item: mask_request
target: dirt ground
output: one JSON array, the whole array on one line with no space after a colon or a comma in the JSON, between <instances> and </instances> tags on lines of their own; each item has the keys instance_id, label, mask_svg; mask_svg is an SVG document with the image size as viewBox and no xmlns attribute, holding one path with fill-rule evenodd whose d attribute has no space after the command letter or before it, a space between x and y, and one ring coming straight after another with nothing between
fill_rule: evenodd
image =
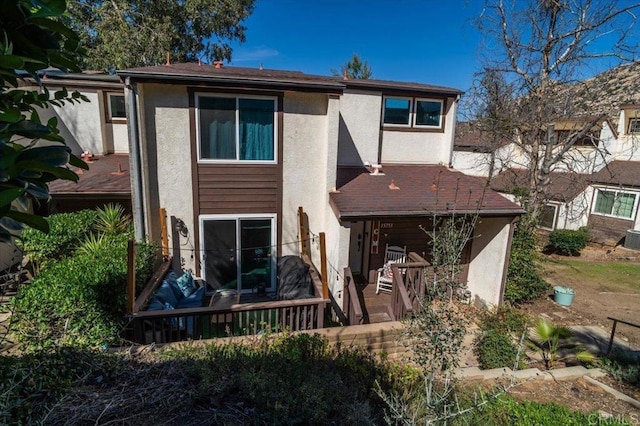
<instances>
[{"instance_id":1,"label":"dirt ground","mask_svg":"<svg viewBox=\"0 0 640 426\"><path fill-rule=\"evenodd\" d=\"M640 324L640 286L636 289L618 285L612 281L595 284L581 281L569 282L559 280L559 269L563 267L549 262L544 262L545 271L544 278L551 285L562 285L576 289L576 293L571 307L564 307L555 303L553 299L553 290L550 291L548 297L540 299L530 304L523 306L523 309L534 317L541 314L546 314L556 322L563 325L597 325L610 333L613 322L606 317L613 317ZM595 246L588 246L579 257L572 257L570 260L587 262L608 260L619 260L640 263L640 252L619 248L614 249ZM618 324L616 331L616 337L621 339L635 347L640 349L640 329L622 324Z\"/></svg>"},{"instance_id":2,"label":"dirt ground","mask_svg":"<svg viewBox=\"0 0 640 426\"><path fill-rule=\"evenodd\" d=\"M521 308L533 317L544 314L560 325L586 325L599 326L609 334L613 322L606 317L615 317L637 323L640 321L640 285L637 289L621 285L613 280L597 283L577 280L568 282L561 278L564 265L552 262L544 262L545 271L544 278L551 286L558 285L568 286L577 290L571 307L564 307L553 302L553 289L547 296ZM544 402L555 402L583 412L601 411L612 415L618 420L623 416L633 424L640 424L640 409L617 399L599 387L582 379L565 382L543 381L531 381L520 385L509 392L517 399ZM597 246L588 246L579 257L572 257L571 260L585 262L616 260L640 263L640 253L622 248L604 248ZM640 329L618 323L616 336L636 348L640 348ZM597 380L640 401L640 388L618 382L610 377L604 377ZM602 419L594 418L593 424L605 424ZM551 255L550 259L561 259L561 256Z\"/></svg>"}]
</instances>

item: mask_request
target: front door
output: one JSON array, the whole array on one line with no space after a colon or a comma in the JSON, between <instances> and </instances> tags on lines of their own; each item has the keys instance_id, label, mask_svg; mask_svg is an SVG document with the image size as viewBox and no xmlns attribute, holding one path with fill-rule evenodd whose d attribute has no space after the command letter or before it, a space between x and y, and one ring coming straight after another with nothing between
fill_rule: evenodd
<instances>
[{"instance_id":1,"label":"front door","mask_svg":"<svg viewBox=\"0 0 640 426\"><path fill-rule=\"evenodd\" d=\"M364 222L351 222L349 260L349 266L353 274L361 274L363 270L363 255L365 238L364 237Z\"/></svg>"}]
</instances>

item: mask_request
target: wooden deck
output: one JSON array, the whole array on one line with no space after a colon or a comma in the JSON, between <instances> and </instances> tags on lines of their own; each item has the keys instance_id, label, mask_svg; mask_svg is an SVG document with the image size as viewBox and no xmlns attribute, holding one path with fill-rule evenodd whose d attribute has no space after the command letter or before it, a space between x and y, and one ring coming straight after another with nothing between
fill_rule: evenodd
<instances>
[{"instance_id":1,"label":"wooden deck","mask_svg":"<svg viewBox=\"0 0 640 426\"><path fill-rule=\"evenodd\" d=\"M357 284L357 289L364 316L364 323L367 324L379 323L393 321L390 315L391 303L391 294L386 292L381 292L376 295L376 283L367 283L364 277L360 275L354 278Z\"/></svg>"}]
</instances>

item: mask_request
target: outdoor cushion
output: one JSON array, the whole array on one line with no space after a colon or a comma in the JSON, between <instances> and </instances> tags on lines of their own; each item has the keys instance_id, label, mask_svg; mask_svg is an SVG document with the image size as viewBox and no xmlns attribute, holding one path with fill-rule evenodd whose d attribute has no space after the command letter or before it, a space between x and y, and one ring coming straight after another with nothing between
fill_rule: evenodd
<instances>
[{"instance_id":1,"label":"outdoor cushion","mask_svg":"<svg viewBox=\"0 0 640 426\"><path fill-rule=\"evenodd\" d=\"M156 296L152 297L148 304L147 309L148 311L163 310L164 308L164 303L160 301Z\"/></svg>"},{"instance_id":2,"label":"outdoor cushion","mask_svg":"<svg viewBox=\"0 0 640 426\"><path fill-rule=\"evenodd\" d=\"M189 308L202 307L205 291L205 287L200 287L195 291L187 297L186 297L179 301L175 308Z\"/></svg>"},{"instance_id":3,"label":"outdoor cushion","mask_svg":"<svg viewBox=\"0 0 640 426\"><path fill-rule=\"evenodd\" d=\"M162 303L164 304L168 303L172 306L176 306L178 302L178 298L176 297L173 289L170 283L166 281L163 281L162 285L159 287L154 296Z\"/></svg>"},{"instance_id":4,"label":"outdoor cushion","mask_svg":"<svg viewBox=\"0 0 640 426\"><path fill-rule=\"evenodd\" d=\"M196 289L193 278L190 272L187 271L177 279L176 284L180 291L182 295L178 298L179 300L182 296L187 297L193 293Z\"/></svg>"},{"instance_id":5,"label":"outdoor cushion","mask_svg":"<svg viewBox=\"0 0 640 426\"><path fill-rule=\"evenodd\" d=\"M182 296L182 292L179 287L178 284L178 278L177 274L173 271L169 271L165 276L162 282L166 282L170 285L176 299L177 300L179 300Z\"/></svg>"}]
</instances>

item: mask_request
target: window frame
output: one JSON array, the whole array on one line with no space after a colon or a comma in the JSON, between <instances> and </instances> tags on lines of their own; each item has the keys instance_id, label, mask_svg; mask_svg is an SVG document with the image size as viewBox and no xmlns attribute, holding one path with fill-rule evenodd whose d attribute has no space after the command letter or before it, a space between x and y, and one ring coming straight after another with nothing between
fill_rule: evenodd
<instances>
[{"instance_id":1,"label":"window frame","mask_svg":"<svg viewBox=\"0 0 640 426\"><path fill-rule=\"evenodd\" d=\"M414 111L413 107L414 105L414 98L410 97L402 96L383 96L382 107L382 120L383 126L388 127L393 127L412 128L413 119ZM385 123L386 109L386 103L387 99L405 100L409 101L409 115L407 124Z\"/></svg>"},{"instance_id":2,"label":"window frame","mask_svg":"<svg viewBox=\"0 0 640 426\"><path fill-rule=\"evenodd\" d=\"M634 221L637 213L638 205L640 197L640 193L634 191L624 190L618 188L596 187L591 209L591 214L623 220ZM619 216L612 213L607 213L597 212L596 208L598 197L601 192L610 192L614 193L614 207L615 205L615 201L617 198L618 194L629 194L634 195L634 202L632 210L630 217Z\"/></svg>"},{"instance_id":3,"label":"window frame","mask_svg":"<svg viewBox=\"0 0 640 426\"><path fill-rule=\"evenodd\" d=\"M127 123L126 110L126 98L124 93L116 92L105 92L105 100L106 106L105 110L106 116L106 121L109 123ZM124 101L125 107L125 117L114 117L112 111L111 98L117 96L122 97Z\"/></svg>"},{"instance_id":4,"label":"window frame","mask_svg":"<svg viewBox=\"0 0 640 426\"><path fill-rule=\"evenodd\" d=\"M447 98L410 96L402 95L387 94L382 96L381 115L381 127L385 130L394 130L414 132L444 132L446 115L445 110ZM386 99L395 99L408 100L410 109L409 114L409 124L401 124L385 123L386 103ZM417 108L417 103L421 101L436 102L440 104L440 110L439 125L435 126L431 125L424 125L416 124Z\"/></svg>"},{"instance_id":5,"label":"window frame","mask_svg":"<svg viewBox=\"0 0 640 426\"><path fill-rule=\"evenodd\" d=\"M556 229L557 221L560 208L560 205L555 203L545 203L544 208L548 207L552 207L554 208L554 212L552 222L552 226L550 227L543 226L541 222L538 223L538 228L549 231L552 231Z\"/></svg>"},{"instance_id":6,"label":"window frame","mask_svg":"<svg viewBox=\"0 0 640 426\"><path fill-rule=\"evenodd\" d=\"M627 134L640 134L640 118L636 117L630 117L628 120L627 130ZM637 130L632 130L633 126L637 126Z\"/></svg>"},{"instance_id":7,"label":"window frame","mask_svg":"<svg viewBox=\"0 0 640 426\"><path fill-rule=\"evenodd\" d=\"M444 99L428 98L421 98L417 97L414 98L413 119L413 127L419 129L441 129L443 126ZM420 101L435 102L440 104L439 122L438 125L422 125L416 123L417 119L417 115L418 103Z\"/></svg>"},{"instance_id":8,"label":"window frame","mask_svg":"<svg viewBox=\"0 0 640 426\"><path fill-rule=\"evenodd\" d=\"M277 164L278 162L278 97L274 96L231 93L207 92L194 92L195 122L196 147L197 151L197 162L204 164ZM210 98L234 98L236 103L235 114L235 124L236 122L235 135L236 159L225 159L203 158L201 153L200 100L201 97ZM273 101L273 160L245 160L239 159L240 150L239 147L240 142L239 138L240 122L239 118L240 114L239 103L239 99L260 100L269 100Z\"/></svg>"},{"instance_id":9,"label":"window frame","mask_svg":"<svg viewBox=\"0 0 640 426\"><path fill-rule=\"evenodd\" d=\"M209 214L199 215L199 228L200 248L199 252L200 270L200 276L207 283L206 270L206 259L203 255L207 252L204 246L205 236L205 227L204 225L206 221L235 221L236 229L235 228L236 248L235 254L237 273L237 283L236 290L242 293L253 293L256 289L242 289L242 279L241 232L240 221L244 219L255 220L270 220L271 224L271 249L270 253L271 271L271 281L270 286L266 288L266 292L276 292L278 247L277 240L277 214L273 213L266 213L262 214L258 213L251 213L247 214Z\"/></svg>"}]
</instances>

